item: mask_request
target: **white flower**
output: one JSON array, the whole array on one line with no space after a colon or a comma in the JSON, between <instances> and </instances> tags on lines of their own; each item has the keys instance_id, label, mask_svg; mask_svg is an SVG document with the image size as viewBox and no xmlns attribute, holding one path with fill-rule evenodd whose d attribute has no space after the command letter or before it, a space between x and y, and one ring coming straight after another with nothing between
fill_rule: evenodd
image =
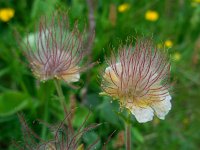
<instances>
[{"instance_id":1,"label":"white flower","mask_svg":"<svg viewBox=\"0 0 200 150\"><path fill-rule=\"evenodd\" d=\"M130 110L131 112L136 118L138 122L142 123L151 121L155 113L159 119L164 119L166 115L171 109L171 97L168 90L169 90L168 79L169 79L170 65L167 57L158 50L152 46L152 44L148 41L141 41L137 42L134 50L130 45L129 48L122 48L119 52L119 59L117 59L113 56L109 62L110 66L106 68L101 85L104 91L104 93L114 98L119 100L120 104L124 107Z\"/></svg>"}]
</instances>

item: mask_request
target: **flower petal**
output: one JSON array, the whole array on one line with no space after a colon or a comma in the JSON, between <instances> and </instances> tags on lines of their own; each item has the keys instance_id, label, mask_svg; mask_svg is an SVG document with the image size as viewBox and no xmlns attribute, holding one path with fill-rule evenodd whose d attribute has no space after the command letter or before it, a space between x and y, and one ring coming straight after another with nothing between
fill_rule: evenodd
<instances>
[{"instance_id":1,"label":"flower petal","mask_svg":"<svg viewBox=\"0 0 200 150\"><path fill-rule=\"evenodd\" d=\"M69 75L64 75L62 76L63 80L64 80L69 83L71 82L75 82L79 81L80 77L80 75L78 72L77 74Z\"/></svg>"},{"instance_id":2,"label":"flower petal","mask_svg":"<svg viewBox=\"0 0 200 150\"><path fill-rule=\"evenodd\" d=\"M144 123L152 120L154 115L153 110L151 107L147 106L143 108L144 107L140 107L133 105L132 106L131 111L134 116L135 114L136 120L140 123Z\"/></svg>"},{"instance_id":3,"label":"flower petal","mask_svg":"<svg viewBox=\"0 0 200 150\"><path fill-rule=\"evenodd\" d=\"M71 82L75 82L79 81L80 77L79 71L79 67L78 66L74 66L76 67L71 68L62 74L61 75L62 79L69 83Z\"/></svg>"},{"instance_id":4,"label":"flower petal","mask_svg":"<svg viewBox=\"0 0 200 150\"><path fill-rule=\"evenodd\" d=\"M151 105L155 112L155 113L159 119L165 119L165 115L171 110L171 104L170 99L171 101L171 96L168 94L165 98L165 99L159 102L154 103Z\"/></svg>"}]
</instances>

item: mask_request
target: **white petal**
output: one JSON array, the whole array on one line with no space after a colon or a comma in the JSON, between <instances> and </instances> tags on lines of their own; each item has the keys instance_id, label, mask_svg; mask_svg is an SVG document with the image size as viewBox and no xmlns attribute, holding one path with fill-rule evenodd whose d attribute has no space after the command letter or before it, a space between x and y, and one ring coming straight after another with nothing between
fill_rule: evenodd
<instances>
[{"instance_id":1,"label":"white petal","mask_svg":"<svg viewBox=\"0 0 200 150\"><path fill-rule=\"evenodd\" d=\"M171 104L170 99L171 101L171 96L168 94L165 99L159 102L154 103L151 105L155 112L158 117L158 118L163 119L165 119L165 115L167 115L167 114L171 109Z\"/></svg>"},{"instance_id":2,"label":"white petal","mask_svg":"<svg viewBox=\"0 0 200 150\"><path fill-rule=\"evenodd\" d=\"M140 123L144 123L152 120L154 115L153 111L154 112L152 108L148 106L144 108L143 107L133 106L132 105L131 111L134 116L135 114L136 120Z\"/></svg>"},{"instance_id":3,"label":"white petal","mask_svg":"<svg viewBox=\"0 0 200 150\"><path fill-rule=\"evenodd\" d=\"M77 74L69 75L63 75L62 77L66 82L70 83L71 82L75 82L79 81L80 77L80 75L78 72Z\"/></svg>"},{"instance_id":4,"label":"white petal","mask_svg":"<svg viewBox=\"0 0 200 150\"><path fill-rule=\"evenodd\" d=\"M74 67L69 69L65 72L62 73L61 76L62 79L69 83L71 82L75 82L79 81L80 77L79 71L78 73L79 67L77 66Z\"/></svg>"}]
</instances>

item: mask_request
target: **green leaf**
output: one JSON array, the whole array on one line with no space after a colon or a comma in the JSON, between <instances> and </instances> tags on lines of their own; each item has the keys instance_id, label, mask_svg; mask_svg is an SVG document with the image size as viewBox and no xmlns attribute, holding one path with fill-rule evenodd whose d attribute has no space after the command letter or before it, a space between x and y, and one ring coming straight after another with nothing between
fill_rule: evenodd
<instances>
[{"instance_id":1,"label":"green leaf","mask_svg":"<svg viewBox=\"0 0 200 150\"><path fill-rule=\"evenodd\" d=\"M119 108L118 104L114 102L112 103L111 104L112 100L110 103L110 98L106 97L103 97L104 100L103 103L98 106L97 111L102 119L110 123L119 127L120 127L120 123L118 113L115 112L118 110L119 110Z\"/></svg>"},{"instance_id":2,"label":"green leaf","mask_svg":"<svg viewBox=\"0 0 200 150\"><path fill-rule=\"evenodd\" d=\"M7 73L8 71L9 73L9 68L3 68L5 69L1 69L0 72L0 77Z\"/></svg>"},{"instance_id":3,"label":"green leaf","mask_svg":"<svg viewBox=\"0 0 200 150\"><path fill-rule=\"evenodd\" d=\"M91 144L95 143L95 141L99 139L99 137L97 133L93 131L92 131L85 133L83 136L83 141L88 145L93 145ZM99 149L100 147L100 139L97 143L97 144L94 145L92 149Z\"/></svg>"},{"instance_id":4,"label":"green leaf","mask_svg":"<svg viewBox=\"0 0 200 150\"><path fill-rule=\"evenodd\" d=\"M49 14L47 15L51 14L54 9L56 4L58 1L59 0L35 0L33 6L31 14L31 18L37 18L38 16L46 14L46 15Z\"/></svg>"},{"instance_id":5,"label":"green leaf","mask_svg":"<svg viewBox=\"0 0 200 150\"><path fill-rule=\"evenodd\" d=\"M72 123L74 127L79 128L85 120L89 112L89 110L85 107L81 106L83 107L77 107L79 108L75 109L75 115L74 115ZM86 124L87 124L93 120L93 118L91 114L90 115L87 121L86 120Z\"/></svg>"},{"instance_id":6,"label":"green leaf","mask_svg":"<svg viewBox=\"0 0 200 150\"><path fill-rule=\"evenodd\" d=\"M71 15L72 13L74 17L79 17L83 14L84 8L85 7L83 2L82 4L80 1L81 0L73 0L73 1L70 11L71 11Z\"/></svg>"},{"instance_id":7,"label":"green leaf","mask_svg":"<svg viewBox=\"0 0 200 150\"><path fill-rule=\"evenodd\" d=\"M21 110L27 107L29 102L28 96L26 94L16 91L8 91L4 93L1 93L0 96L0 117L4 117L12 115Z\"/></svg>"},{"instance_id":8,"label":"green leaf","mask_svg":"<svg viewBox=\"0 0 200 150\"><path fill-rule=\"evenodd\" d=\"M142 143L144 142L144 139L142 135L137 128L132 127L131 133L132 131L132 137L133 137L138 141Z\"/></svg>"},{"instance_id":9,"label":"green leaf","mask_svg":"<svg viewBox=\"0 0 200 150\"><path fill-rule=\"evenodd\" d=\"M99 98L99 94L95 93L96 94L92 93L90 93L86 95L86 99L87 99L85 103L85 105L91 108L93 108L97 107L100 103L102 101L98 100L101 98Z\"/></svg>"}]
</instances>

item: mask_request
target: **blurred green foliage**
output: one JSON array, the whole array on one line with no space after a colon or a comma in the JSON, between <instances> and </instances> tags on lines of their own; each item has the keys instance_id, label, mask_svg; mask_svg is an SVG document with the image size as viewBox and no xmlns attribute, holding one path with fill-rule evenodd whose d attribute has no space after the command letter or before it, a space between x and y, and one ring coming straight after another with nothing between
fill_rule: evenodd
<instances>
[{"instance_id":1,"label":"blurred green foliage","mask_svg":"<svg viewBox=\"0 0 200 150\"><path fill-rule=\"evenodd\" d=\"M98 93L102 91L99 86L99 72L102 72L105 67L104 60L105 56L109 57L111 49L116 48L121 44L125 43L128 37L141 37L152 36L157 45L164 44L168 39L171 43L170 48L165 46L171 58L171 79L174 84L172 91L172 109L164 121L159 120L156 118L150 123L140 124L131 118L132 124L133 148L138 150L143 149L177 149L188 150L199 149L200 132L199 128L200 124L199 114L200 116L200 62L199 58L200 52L200 3L196 0L167 0L161 1L155 0L151 1L147 0L140 1L136 0L93 0L95 12L96 34L91 55L93 63L99 60L100 64L81 76L81 88L77 90L71 88L65 83L62 84L67 103L73 99L73 104L77 107L73 120L73 127L78 128L84 120L90 110L92 114L86 124L97 122L103 125L83 136L82 143L87 145L95 139L100 138L97 148L99 149L115 129L116 131L107 145L107 149L124 149L123 136L119 136L124 129L123 120L126 114L125 112L120 112L118 103L114 101L110 103L111 99L107 97L101 97ZM14 35L16 29L23 37L28 32L34 32L34 25L38 24L38 18L43 15L48 15L57 10L62 10L68 12L70 22L73 26L74 21L79 20L80 28L88 27L88 8L85 0L36 0L32 1L26 0L8 0L4 1L0 1L0 9L7 8L12 8L15 12L13 17L7 22L0 20L0 122L0 149L14 149L11 143L12 140L19 141L23 140L21 129L16 113L23 112L31 128L40 135L43 126L33 122L37 119L44 120L44 108L47 107L48 111L48 122L53 124L63 120L64 117L56 96L55 88L52 81L41 83L35 79L27 65L26 61ZM159 16L157 20L151 21L145 19L145 13L149 10L153 10L157 12ZM124 3L129 6L123 11L120 11L119 8ZM82 94L87 89L86 95ZM46 132L50 135L52 133Z\"/></svg>"}]
</instances>

